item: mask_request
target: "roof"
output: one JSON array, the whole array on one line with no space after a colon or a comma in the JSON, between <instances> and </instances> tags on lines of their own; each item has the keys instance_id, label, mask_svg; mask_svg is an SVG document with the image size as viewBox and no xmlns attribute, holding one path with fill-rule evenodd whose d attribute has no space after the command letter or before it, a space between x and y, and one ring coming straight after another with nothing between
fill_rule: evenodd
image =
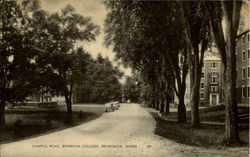
<instances>
[{"instance_id":1,"label":"roof","mask_svg":"<svg viewBox=\"0 0 250 157\"><path fill-rule=\"evenodd\" d=\"M220 61L221 59L217 56L211 55L206 56L204 57L204 61Z\"/></svg>"}]
</instances>

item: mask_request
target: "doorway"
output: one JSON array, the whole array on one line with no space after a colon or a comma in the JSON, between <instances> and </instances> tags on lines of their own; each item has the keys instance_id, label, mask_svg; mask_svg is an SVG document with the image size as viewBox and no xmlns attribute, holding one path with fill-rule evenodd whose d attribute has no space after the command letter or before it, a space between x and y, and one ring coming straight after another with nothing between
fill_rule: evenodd
<instances>
[{"instance_id":1,"label":"doorway","mask_svg":"<svg viewBox=\"0 0 250 157\"><path fill-rule=\"evenodd\" d=\"M217 96L216 95L212 95L212 106L216 105L217 103Z\"/></svg>"}]
</instances>

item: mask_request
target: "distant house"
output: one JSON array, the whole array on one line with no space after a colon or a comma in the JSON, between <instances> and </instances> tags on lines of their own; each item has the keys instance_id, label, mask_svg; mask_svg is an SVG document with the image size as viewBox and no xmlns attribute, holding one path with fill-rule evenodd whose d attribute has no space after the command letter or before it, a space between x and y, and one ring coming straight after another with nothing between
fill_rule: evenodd
<instances>
[{"instance_id":1,"label":"distant house","mask_svg":"<svg viewBox=\"0 0 250 157\"><path fill-rule=\"evenodd\" d=\"M222 84L221 80L222 76L221 61L219 57L211 54L210 55L206 55L204 58L204 65L202 69L201 79L200 90L200 100L201 104L206 105L213 106L219 104L219 102L221 102L221 91Z\"/></svg>"},{"instance_id":2,"label":"distant house","mask_svg":"<svg viewBox=\"0 0 250 157\"><path fill-rule=\"evenodd\" d=\"M249 104L250 90L250 84L249 86L250 80L250 68L249 64L250 60L249 43L249 30L246 30L238 35L237 38L237 46L236 50L237 56L237 63L236 67L237 71L237 94L238 104Z\"/></svg>"},{"instance_id":3,"label":"distant house","mask_svg":"<svg viewBox=\"0 0 250 157\"><path fill-rule=\"evenodd\" d=\"M50 93L46 93L38 92L34 94L28 98L30 102L48 102L52 101L52 97Z\"/></svg>"},{"instance_id":4,"label":"distant house","mask_svg":"<svg viewBox=\"0 0 250 157\"><path fill-rule=\"evenodd\" d=\"M47 107L56 106L57 104L61 104L65 102L65 101L64 97L56 95L51 95L50 92L43 92L41 91L43 90L39 91L35 93L27 98L28 101L25 103L29 106L38 107Z\"/></svg>"}]
</instances>

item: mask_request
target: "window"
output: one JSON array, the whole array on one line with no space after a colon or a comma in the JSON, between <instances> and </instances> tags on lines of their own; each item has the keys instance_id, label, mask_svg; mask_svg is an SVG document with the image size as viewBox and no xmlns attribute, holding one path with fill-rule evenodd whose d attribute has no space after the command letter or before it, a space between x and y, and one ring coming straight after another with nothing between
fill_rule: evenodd
<instances>
[{"instance_id":1,"label":"window","mask_svg":"<svg viewBox=\"0 0 250 157\"><path fill-rule=\"evenodd\" d=\"M248 42L249 40L249 34L247 35L248 37Z\"/></svg>"},{"instance_id":2,"label":"window","mask_svg":"<svg viewBox=\"0 0 250 157\"><path fill-rule=\"evenodd\" d=\"M201 78L204 78L204 72L201 73Z\"/></svg>"},{"instance_id":3,"label":"window","mask_svg":"<svg viewBox=\"0 0 250 157\"><path fill-rule=\"evenodd\" d=\"M224 88L222 88L222 98L224 98L225 94Z\"/></svg>"},{"instance_id":4,"label":"window","mask_svg":"<svg viewBox=\"0 0 250 157\"><path fill-rule=\"evenodd\" d=\"M247 53L248 59L250 59L250 53L248 48Z\"/></svg>"},{"instance_id":5,"label":"window","mask_svg":"<svg viewBox=\"0 0 250 157\"><path fill-rule=\"evenodd\" d=\"M217 92L217 86L211 86L211 92Z\"/></svg>"},{"instance_id":6,"label":"window","mask_svg":"<svg viewBox=\"0 0 250 157\"><path fill-rule=\"evenodd\" d=\"M245 86L242 86L242 98L245 98L246 96L246 90Z\"/></svg>"},{"instance_id":7,"label":"window","mask_svg":"<svg viewBox=\"0 0 250 157\"><path fill-rule=\"evenodd\" d=\"M217 83L217 76L212 76L211 79L211 83Z\"/></svg>"},{"instance_id":8,"label":"window","mask_svg":"<svg viewBox=\"0 0 250 157\"><path fill-rule=\"evenodd\" d=\"M244 79L246 76L246 70L243 66L242 71L242 78Z\"/></svg>"},{"instance_id":9,"label":"window","mask_svg":"<svg viewBox=\"0 0 250 157\"><path fill-rule=\"evenodd\" d=\"M242 53L242 60L245 60L246 59L246 55L244 50Z\"/></svg>"},{"instance_id":10,"label":"window","mask_svg":"<svg viewBox=\"0 0 250 157\"><path fill-rule=\"evenodd\" d=\"M201 88L204 88L204 84L205 83L201 82Z\"/></svg>"},{"instance_id":11,"label":"window","mask_svg":"<svg viewBox=\"0 0 250 157\"><path fill-rule=\"evenodd\" d=\"M214 62L212 62L211 65L212 68L216 68L217 66L218 65Z\"/></svg>"},{"instance_id":12,"label":"window","mask_svg":"<svg viewBox=\"0 0 250 157\"><path fill-rule=\"evenodd\" d=\"M204 99L205 95L204 97L204 93L200 93L200 98L203 99Z\"/></svg>"},{"instance_id":13,"label":"window","mask_svg":"<svg viewBox=\"0 0 250 157\"><path fill-rule=\"evenodd\" d=\"M242 39L243 43L245 43L245 36L244 34Z\"/></svg>"}]
</instances>

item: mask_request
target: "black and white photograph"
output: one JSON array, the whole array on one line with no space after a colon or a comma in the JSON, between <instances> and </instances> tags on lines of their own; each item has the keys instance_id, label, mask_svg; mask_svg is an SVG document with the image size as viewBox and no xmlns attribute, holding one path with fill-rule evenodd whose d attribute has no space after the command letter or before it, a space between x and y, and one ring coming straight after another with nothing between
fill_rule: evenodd
<instances>
[{"instance_id":1,"label":"black and white photograph","mask_svg":"<svg viewBox=\"0 0 250 157\"><path fill-rule=\"evenodd\" d=\"M0 157L194 157L249 157L249 110L250 88L249 15L250 9L248 0L0 0Z\"/></svg>"}]
</instances>

